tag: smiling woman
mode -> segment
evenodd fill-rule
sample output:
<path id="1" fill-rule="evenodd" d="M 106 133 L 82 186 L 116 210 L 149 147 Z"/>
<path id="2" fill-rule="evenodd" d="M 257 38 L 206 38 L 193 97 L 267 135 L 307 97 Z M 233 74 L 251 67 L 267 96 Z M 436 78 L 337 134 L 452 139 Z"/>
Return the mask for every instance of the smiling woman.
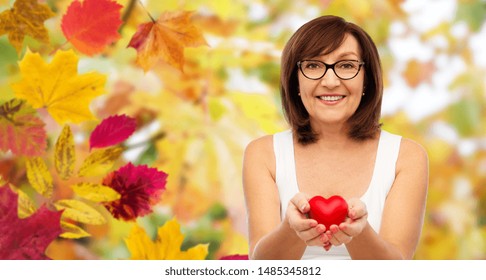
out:
<path id="1" fill-rule="evenodd" d="M 249 223 L 250 259 L 409 259 L 413 257 L 421 232 L 428 181 L 428 162 L 427 155 L 421 146 L 413 141 L 381 130 L 379 123 L 383 90 L 382 73 L 378 51 L 370 36 L 358 26 L 336 16 L 322 16 L 303 25 L 289 40 L 283 52 L 280 86 L 283 109 L 291 130 L 262 137 L 253 141 L 247 146 L 244 159 L 243 180 Z M 325 226 L 325 221 L 317 221 L 309 217 L 310 206 L 309 201 L 313 196 L 331 197 L 336 195 L 344 198 L 348 207 L 345 222 Z"/>

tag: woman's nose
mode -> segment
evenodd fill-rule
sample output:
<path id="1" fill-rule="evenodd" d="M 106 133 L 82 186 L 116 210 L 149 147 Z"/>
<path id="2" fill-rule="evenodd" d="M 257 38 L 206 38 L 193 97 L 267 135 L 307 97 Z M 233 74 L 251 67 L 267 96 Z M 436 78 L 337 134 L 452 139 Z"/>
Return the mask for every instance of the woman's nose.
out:
<path id="1" fill-rule="evenodd" d="M 320 80 L 321 85 L 325 87 L 332 88 L 337 87 L 340 83 L 341 81 L 337 76 L 332 68 L 328 68 L 326 72 L 322 78 Z"/>

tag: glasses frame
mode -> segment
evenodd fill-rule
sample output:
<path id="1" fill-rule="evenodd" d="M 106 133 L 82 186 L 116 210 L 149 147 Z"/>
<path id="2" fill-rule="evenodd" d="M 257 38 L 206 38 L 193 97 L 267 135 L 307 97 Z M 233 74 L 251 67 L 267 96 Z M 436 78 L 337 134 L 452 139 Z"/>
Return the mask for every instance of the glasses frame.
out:
<path id="1" fill-rule="evenodd" d="M 297 65 L 301 72 L 307 79 L 314 80 L 318 80 L 325 76 L 326 72 L 327 73 L 328 69 L 332 69 L 334 73 L 339 79 L 344 80 L 349 80 L 355 78 L 359 73 L 361 68 L 365 63 L 365 62 L 357 60 L 340 60 L 332 64 L 328 64 L 324 62 L 317 60 L 302 60 L 297 62 Z M 349 78 L 343 78 L 338 75 L 334 69 L 336 64 L 341 63 L 347 61 L 358 62 L 358 70 L 354 76 Z M 307 76 L 302 68 L 302 63 L 308 61 L 321 63 L 325 65 L 326 68 L 324 72 L 320 77 L 316 78 L 311 78 Z"/>

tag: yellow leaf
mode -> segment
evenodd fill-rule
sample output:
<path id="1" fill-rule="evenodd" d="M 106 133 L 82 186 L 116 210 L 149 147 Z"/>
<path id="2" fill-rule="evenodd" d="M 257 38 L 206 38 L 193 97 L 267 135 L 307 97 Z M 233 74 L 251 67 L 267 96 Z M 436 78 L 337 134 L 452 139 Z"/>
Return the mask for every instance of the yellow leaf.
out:
<path id="1" fill-rule="evenodd" d="M 139 225 L 135 224 L 131 231 L 129 235 L 125 240 L 126 245 L 131 255 L 131 260 L 145 260 L 154 259 L 154 245 L 152 241 L 148 236 L 144 230 Z"/>
<path id="2" fill-rule="evenodd" d="M 59 235 L 64 238 L 73 239 L 75 239 L 92 236 L 91 235 L 79 227 L 73 224 L 65 222 L 66 221 L 61 221 L 60 225 L 63 230 L 63 233 Z"/>
<path id="3" fill-rule="evenodd" d="M 22 45 L 25 35 L 28 35 L 44 43 L 48 43 L 49 39 L 47 30 L 42 23 L 55 15 L 46 4 L 39 4 L 37 0 L 17 0 L 14 4 L 13 8 L 3 11 L 0 15 L 0 37 L 8 32 L 8 38 L 10 42 L 14 47 L 19 55 L 22 49 Z"/>
<path id="4" fill-rule="evenodd" d="M 191 23 L 190 17 L 192 16 L 192 12 L 180 11 L 174 12 L 166 12 L 161 15 L 156 22 L 150 22 L 139 25 L 137 32 L 133 36 L 128 46 L 137 49 L 137 64 L 147 71 L 161 59 L 171 65 L 182 70 L 184 62 L 184 47 L 195 47 L 207 44 L 199 29 Z"/>
<path id="5" fill-rule="evenodd" d="M 49 198 L 53 195 L 53 180 L 51 175 L 43 159 L 39 157 L 35 157 L 33 158 L 28 158 L 26 161 L 26 166 L 27 176 L 28 180 L 33 188 L 44 197 Z"/>
<path id="6" fill-rule="evenodd" d="M 100 184 L 88 183 L 79 183 L 72 186 L 71 187 L 76 194 L 82 197 L 91 201 L 98 202 L 106 202 L 116 200 L 120 198 L 120 194 L 113 189 L 109 187 Z"/>
<path id="7" fill-rule="evenodd" d="M 232 101 L 236 104 L 238 108 L 245 117 L 246 118 L 252 120 L 258 124 L 265 132 L 271 134 L 283 129 L 279 122 L 281 119 L 281 117 L 277 107 L 270 97 L 262 94 L 235 93 L 231 95 Z"/>
<path id="8" fill-rule="evenodd" d="M 218 252 L 220 256 L 237 255 L 247 255 L 249 250 L 248 245 L 248 241 L 247 237 L 240 233 L 235 230 L 232 223 L 229 219 L 225 219 L 219 224 L 225 233 L 225 237 L 220 246 Z"/>
<path id="9" fill-rule="evenodd" d="M 78 176 L 82 177 L 87 176 L 99 176 L 107 173 L 112 167 L 114 163 L 120 156 L 124 149 L 120 147 L 111 147 L 109 148 L 96 150 L 89 155 L 85 160 L 80 168 L 78 172 Z"/>
<path id="10" fill-rule="evenodd" d="M 185 251 L 181 251 L 181 247 L 184 237 L 180 230 L 180 225 L 174 217 L 172 220 L 166 222 L 163 226 L 158 229 L 158 234 L 155 242 L 151 240 L 140 226 L 136 224 L 132 229 L 129 235 L 125 240 L 127 247 L 131 254 L 131 259 L 160 260 L 204 260 L 208 253 L 208 244 L 199 244 Z"/>
<path id="11" fill-rule="evenodd" d="M 74 138 L 70 128 L 68 125 L 65 125 L 56 143 L 55 148 L 55 152 L 54 159 L 56 170 L 62 179 L 66 180 L 70 178 L 74 170 L 75 158 L 75 151 Z"/>
<path id="12" fill-rule="evenodd" d="M 18 188 L 17 194 L 18 192 L 18 214 L 19 218 L 26 218 L 30 216 L 35 213 L 37 209 L 34 203 L 30 198 L 29 196 L 19 189 Z"/>
<path id="13" fill-rule="evenodd" d="M 79 75 L 77 73 L 78 58 L 72 50 L 67 51 L 57 51 L 53 59 L 49 64 L 44 61 L 38 53 L 27 52 L 22 60 L 19 64 L 22 80 L 11 85 L 17 98 L 24 99 L 35 108 L 45 107 L 54 120 L 60 124 L 68 122 L 80 123 L 86 120 L 95 119 L 90 111 L 89 106 L 92 99 L 104 93 L 104 87 L 106 80 L 106 76 L 96 73 L 90 73 Z"/>
<path id="14" fill-rule="evenodd" d="M 100 214 L 97 210 L 85 203 L 77 200 L 60 200 L 53 204 L 57 210 L 64 210 L 63 215 L 62 213 L 62 218 L 66 219 L 66 218 L 83 223 L 95 225 L 100 225 L 106 223 L 106 220 L 101 213 Z"/>

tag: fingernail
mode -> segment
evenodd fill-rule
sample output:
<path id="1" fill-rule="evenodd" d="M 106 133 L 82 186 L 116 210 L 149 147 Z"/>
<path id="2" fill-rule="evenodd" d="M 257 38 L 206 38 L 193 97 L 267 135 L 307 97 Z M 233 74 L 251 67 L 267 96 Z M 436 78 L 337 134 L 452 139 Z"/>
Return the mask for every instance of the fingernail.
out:
<path id="1" fill-rule="evenodd" d="M 304 212 L 306 207 L 306 204 L 305 204 L 301 206 L 301 211 Z"/>

